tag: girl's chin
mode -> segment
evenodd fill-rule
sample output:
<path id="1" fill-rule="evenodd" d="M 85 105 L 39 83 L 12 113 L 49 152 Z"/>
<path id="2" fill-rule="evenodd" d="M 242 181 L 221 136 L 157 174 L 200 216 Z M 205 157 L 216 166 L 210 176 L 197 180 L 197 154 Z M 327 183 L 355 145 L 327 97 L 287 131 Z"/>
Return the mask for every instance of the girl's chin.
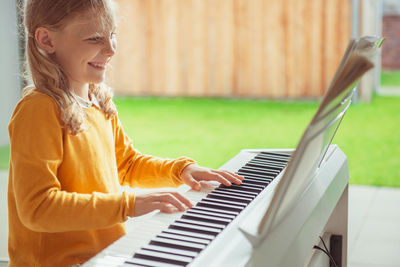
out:
<path id="1" fill-rule="evenodd" d="M 98 84 L 104 82 L 105 78 L 105 75 L 103 75 L 99 76 L 101 75 L 94 77 L 91 79 L 90 79 L 89 83 Z"/>

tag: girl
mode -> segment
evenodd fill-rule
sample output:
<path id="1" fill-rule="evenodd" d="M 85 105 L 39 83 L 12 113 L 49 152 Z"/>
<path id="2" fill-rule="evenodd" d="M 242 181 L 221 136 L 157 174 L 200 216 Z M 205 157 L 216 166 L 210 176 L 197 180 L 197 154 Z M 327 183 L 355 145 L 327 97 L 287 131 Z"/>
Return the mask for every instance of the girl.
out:
<path id="1" fill-rule="evenodd" d="M 178 186 L 184 183 L 199 191 L 201 181 L 214 180 L 227 185 L 232 183 L 240 184 L 243 177 L 229 172 L 212 170 L 196 165 L 193 160 L 183 157 L 175 160 L 158 158 L 141 154 L 133 148 L 131 140 L 125 135 L 112 100 L 110 89 L 103 84 L 106 68 L 116 49 L 114 8 L 112 0 L 28 0 L 25 9 L 25 24 L 28 36 L 27 55 L 34 86 L 25 89 L 23 97 L 15 109 L 9 125 L 11 151 L 8 195 L 9 219 L 9 248 L 10 266 L 67 266 L 84 262 L 126 233 L 123 224 L 129 217 L 139 216 L 157 209 L 167 213 L 184 210 L 193 205 L 187 198 L 176 192 L 163 192 L 136 196 L 132 193 L 120 192 L 119 185 L 150 187 Z"/>

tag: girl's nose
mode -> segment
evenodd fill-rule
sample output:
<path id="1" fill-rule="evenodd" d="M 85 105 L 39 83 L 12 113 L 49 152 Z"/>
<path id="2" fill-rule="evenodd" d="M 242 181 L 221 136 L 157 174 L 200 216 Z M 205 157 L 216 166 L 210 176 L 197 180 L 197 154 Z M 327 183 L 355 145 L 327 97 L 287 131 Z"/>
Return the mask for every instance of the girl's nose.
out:
<path id="1" fill-rule="evenodd" d="M 104 55 L 109 56 L 107 57 L 112 57 L 115 53 L 117 44 L 115 38 L 110 38 L 106 43 L 105 41 L 105 46 L 103 50 Z"/>

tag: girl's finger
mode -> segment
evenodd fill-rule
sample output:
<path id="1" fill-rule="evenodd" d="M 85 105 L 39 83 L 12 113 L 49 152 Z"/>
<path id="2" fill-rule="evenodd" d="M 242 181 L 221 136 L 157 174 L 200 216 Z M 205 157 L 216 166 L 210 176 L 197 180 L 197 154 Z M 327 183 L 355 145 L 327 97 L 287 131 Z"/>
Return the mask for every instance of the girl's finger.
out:
<path id="1" fill-rule="evenodd" d="M 156 203 L 156 208 L 154 209 L 159 209 L 161 212 L 166 213 L 173 213 L 179 211 L 179 209 L 178 209 L 174 206 L 169 203 L 163 202 L 160 202 Z"/>
<path id="2" fill-rule="evenodd" d="M 178 192 L 172 192 L 172 193 L 177 199 L 188 207 L 190 208 L 193 207 L 193 203 L 186 197 Z"/>
<path id="3" fill-rule="evenodd" d="M 223 176 L 214 171 L 215 172 L 211 171 L 208 175 L 204 176 L 203 180 L 214 181 L 216 181 L 224 185 L 229 186 L 231 185 L 231 182 Z"/>
<path id="4" fill-rule="evenodd" d="M 243 179 L 244 179 L 244 176 L 242 180 L 241 177 L 242 176 L 237 175 L 227 171 L 214 171 L 219 174 L 228 180 L 236 184 L 241 184 Z"/>
<path id="5" fill-rule="evenodd" d="M 183 211 L 187 209 L 187 206 L 176 197 L 175 196 L 173 193 L 167 193 L 159 195 L 158 195 L 155 200 L 158 201 L 162 202 L 166 202 L 176 207 L 178 210 Z"/>
<path id="6" fill-rule="evenodd" d="M 198 191 L 201 189 L 201 186 L 198 181 L 195 180 L 191 174 L 186 174 L 186 175 L 183 179 L 184 182 L 191 187 L 191 189 Z"/>

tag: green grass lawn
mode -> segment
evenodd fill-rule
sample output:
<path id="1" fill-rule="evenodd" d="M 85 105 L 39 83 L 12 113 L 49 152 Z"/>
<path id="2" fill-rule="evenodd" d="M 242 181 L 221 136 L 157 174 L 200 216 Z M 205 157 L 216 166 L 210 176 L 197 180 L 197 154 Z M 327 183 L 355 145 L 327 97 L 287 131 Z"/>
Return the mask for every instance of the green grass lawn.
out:
<path id="1" fill-rule="evenodd" d="M 202 99 L 116 98 L 116 102 L 125 131 L 133 140 L 134 144 L 142 153 L 156 155 L 162 157 L 178 157 L 183 155 L 191 157 L 200 164 L 208 167 L 217 168 L 238 153 L 241 149 L 250 148 L 295 148 L 306 126 L 311 119 L 318 106 L 318 102 L 281 102 L 248 100 Z M 375 96 L 370 104 L 356 104 L 351 106 L 333 142 L 339 145 L 348 157 L 350 173 L 350 183 L 357 184 L 400 187 L 400 98 L 392 97 L 379 97 Z M 8 154 L 8 147 L 0 149 L 1 168 L 7 168 Z"/>
<path id="2" fill-rule="evenodd" d="M 400 87 L 400 70 L 391 71 L 385 70 L 381 72 L 381 86 L 388 87 Z"/>

